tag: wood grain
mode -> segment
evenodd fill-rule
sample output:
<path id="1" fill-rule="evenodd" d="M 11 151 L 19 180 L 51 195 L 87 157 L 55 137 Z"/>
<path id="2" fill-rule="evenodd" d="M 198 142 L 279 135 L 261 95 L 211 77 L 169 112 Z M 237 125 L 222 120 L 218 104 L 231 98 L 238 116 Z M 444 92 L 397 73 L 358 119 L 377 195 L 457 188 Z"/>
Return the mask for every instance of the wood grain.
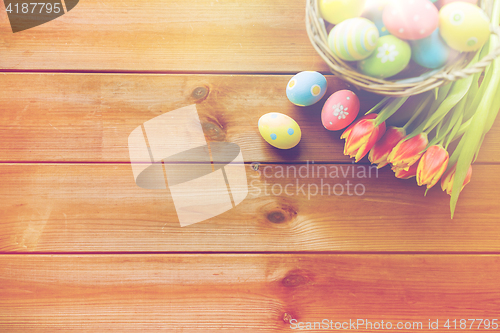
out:
<path id="1" fill-rule="evenodd" d="M 472 181 L 462 192 L 454 220 L 449 219 L 448 196 L 435 187 L 426 196 L 413 180 L 397 180 L 387 168 L 370 177 L 358 172 L 371 170 L 365 164 L 354 170 L 343 150 L 340 134 L 324 130 L 320 122 L 321 103 L 307 108 L 296 107 L 287 100 L 284 87 L 292 75 L 303 70 L 329 71 L 312 47 L 304 29 L 304 0 L 202 0 L 189 2 L 177 0 L 86 0 L 58 19 L 26 31 L 12 34 L 2 3 L 0 7 L 0 315 L 0 332 L 134 332 L 291 332 L 291 322 L 345 321 L 360 319 L 373 322 L 422 322 L 422 329 L 405 331 L 427 331 L 429 319 L 438 320 L 443 331 L 446 319 L 500 319 L 500 218 L 500 118 L 486 137 L 473 172 Z M 181 229 L 170 190 L 144 190 L 135 184 L 129 159 L 128 138 L 131 131 L 148 120 L 172 110 L 196 103 L 207 142 L 234 142 L 242 148 L 251 193 L 234 209 L 203 222 Z M 263 141 L 255 127 L 260 116 L 271 111 L 291 115 L 301 126 L 304 138 L 298 147 L 288 151 L 275 150 Z M 359 92 L 363 113 L 381 97 Z M 350 87 L 329 74 L 329 93 Z M 324 163 L 329 175 L 311 167 L 311 162 Z M 410 107 L 395 117 L 404 118 L 414 110 Z M 249 163 L 262 162 L 257 172 Z"/>
<path id="2" fill-rule="evenodd" d="M 58 162 L 129 162 L 128 137 L 135 128 L 148 120 L 172 110 L 195 103 L 208 141 L 227 141 L 239 144 L 246 162 L 350 162 L 343 154 L 343 140 L 339 139 L 341 132 L 329 132 L 323 128 L 320 118 L 322 102 L 310 107 L 302 108 L 289 103 L 285 93 L 286 84 L 291 76 L 286 75 L 93 75 L 86 74 L 4 74 L 0 84 L 0 161 L 9 162 L 43 161 Z M 280 151 L 267 144 L 261 137 L 256 126 L 260 116 L 269 112 L 281 112 L 289 115 L 300 124 L 303 135 L 300 145 L 288 151 Z M 500 162 L 500 120 L 498 120 L 486 137 L 477 162 Z M 365 112 L 378 101 L 379 97 L 365 93 L 359 93 L 362 102 L 361 111 Z M 324 99 L 332 93 L 349 86 L 333 76 L 328 76 L 329 90 Z M 200 98 L 192 94 L 199 87 L 207 89 L 207 96 Z M 413 110 L 410 106 L 399 117 L 410 114 Z M 25 89 L 28 81 L 30 89 Z"/>
<path id="3" fill-rule="evenodd" d="M 12 33 L 6 11 L 0 8 L 0 44 L 3 50 L 0 59 L 0 69 L 38 69 L 111 71 L 225 72 L 242 73 L 291 73 L 303 70 L 329 70 L 326 65 L 315 51 L 308 39 L 305 27 L 305 1 L 269 0 L 207 0 L 186 2 L 181 0 L 154 0 L 146 2 L 137 0 L 110 0 L 106 1 L 88 0 L 79 2 L 75 8 L 65 15 L 45 24 L 22 32 Z"/>
<path id="4" fill-rule="evenodd" d="M 235 208 L 203 222 L 181 228 L 176 214 L 170 190 L 145 190 L 135 184 L 130 165 L 114 164 L 2 164 L 0 168 L 1 183 L 0 192 L 0 252 L 25 252 L 81 253 L 90 252 L 208 252 L 297 251 L 416 252 L 500 252 L 500 207 L 498 203 L 500 184 L 500 165 L 475 165 L 472 180 L 462 193 L 454 219 L 450 220 L 449 197 L 437 186 L 424 197 L 424 188 L 417 187 L 414 179 L 402 180 L 394 178 L 392 171 L 383 168 L 377 177 L 375 170 L 358 166 L 352 176 L 352 165 L 326 165 L 328 174 L 317 166 L 291 165 L 261 165 L 258 172 L 247 166 L 249 193 L 246 199 Z"/>
<path id="5" fill-rule="evenodd" d="M 340 322 L 361 319 L 372 322 L 421 322 L 423 330 L 402 330 L 406 332 L 428 331 L 429 320 L 439 320 L 441 332 L 446 319 L 475 318 L 498 319 L 500 290 L 498 283 L 500 276 L 500 258 L 496 255 L 440 255 L 229 255 L 200 254 L 196 255 L 68 255 L 49 256 L 16 255 L 0 256 L 0 329 L 4 332 L 106 331 L 129 332 L 133 331 L 156 332 L 163 330 L 170 332 L 292 332 L 290 322 L 317 322 L 325 319 Z M 361 325 L 357 331 L 371 331 Z"/>

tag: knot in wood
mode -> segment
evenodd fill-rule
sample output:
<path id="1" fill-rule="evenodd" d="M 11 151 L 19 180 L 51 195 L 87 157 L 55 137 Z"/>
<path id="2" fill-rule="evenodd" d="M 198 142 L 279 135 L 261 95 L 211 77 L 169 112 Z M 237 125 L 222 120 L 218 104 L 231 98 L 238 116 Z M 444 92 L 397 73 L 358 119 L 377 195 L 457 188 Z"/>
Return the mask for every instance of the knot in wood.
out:
<path id="1" fill-rule="evenodd" d="M 192 97 L 198 100 L 202 99 L 206 97 L 208 93 L 208 89 L 205 87 L 198 87 L 194 89 L 192 93 Z"/>
<path id="2" fill-rule="evenodd" d="M 268 220 L 273 223 L 281 223 L 285 221 L 285 215 L 280 211 L 273 211 L 268 214 L 267 217 Z"/>
<path id="3" fill-rule="evenodd" d="M 286 287 L 294 287 L 305 284 L 308 282 L 307 278 L 301 275 L 296 274 L 292 274 L 292 275 L 287 276 L 282 280 L 282 284 Z"/>
<path id="4" fill-rule="evenodd" d="M 214 141 L 225 141 L 225 132 L 217 125 L 213 123 L 209 122 L 205 122 L 201 124 L 205 135 L 209 140 Z"/>
<path id="5" fill-rule="evenodd" d="M 297 213 L 294 208 L 290 206 L 287 204 L 278 204 L 278 207 L 275 206 L 267 210 L 266 214 L 267 220 L 275 224 L 283 224 L 287 222 L 291 221 L 296 217 Z"/>
<path id="6" fill-rule="evenodd" d="M 284 313 L 283 316 L 283 322 L 287 323 L 291 323 L 290 322 L 293 318 L 291 314 L 287 313 Z"/>

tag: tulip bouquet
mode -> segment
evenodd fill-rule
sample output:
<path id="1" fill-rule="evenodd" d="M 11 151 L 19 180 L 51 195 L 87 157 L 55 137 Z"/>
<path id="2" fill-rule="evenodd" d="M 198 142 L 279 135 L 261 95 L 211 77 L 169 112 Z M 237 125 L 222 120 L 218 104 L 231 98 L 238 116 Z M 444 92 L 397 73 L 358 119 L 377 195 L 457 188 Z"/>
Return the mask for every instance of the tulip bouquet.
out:
<path id="1" fill-rule="evenodd" d="M 426 192 L 441 180 L 441 188 L 451 196 L 450 207 L 452 219 L 460 192 L 471 179 L 472 165 L 476 158 L 485 135 L 491 128 L 500 108 L 500 59 L 498 57 L 480 73 L 444 85 L 432 91 L 410 97 L 386 97 L 344 131 L 341 138 L 345 140 L 344 154 L 355 158 L 356 163 L 367 155 L 370 162 L 381 168 L 389 164 L 397 177 L 405 179 L 415 177 L 419 186 L 426 185 Z M 497 36 L 491 35 L 490 39 L 470 62 L 469 66 L 479 61 L 500 43 Z M 500 22 L 500 1 L 495 1 L 492 18 L 492 24 L 498 26 Z M 403 113 L 403 125 L 390 126 L 392 120 L 398 117 L 401 124 L 401 113 Z M 408 105 L 412 105 L 410 115 L 405 112 Z"/>

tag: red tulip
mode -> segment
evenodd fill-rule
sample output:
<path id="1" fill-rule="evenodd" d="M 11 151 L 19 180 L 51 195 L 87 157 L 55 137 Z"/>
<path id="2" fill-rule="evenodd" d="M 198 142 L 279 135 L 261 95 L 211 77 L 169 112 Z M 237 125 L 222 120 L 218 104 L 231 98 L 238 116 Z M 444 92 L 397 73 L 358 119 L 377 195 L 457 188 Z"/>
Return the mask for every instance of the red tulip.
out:
<path id="1" fill-rule="evenodd" d="M 385 133 L 380 140 L 376 142 L 372 149 L 370 150 L 368 158 L 372 164 L 377 164 L 377 168 L 381 168 L 388 164 L 387 158 L 390 153 L 400 140 L 401 141 L 405 136 L 406 132 L 404 128 L 393 127 L 389 127 Z"/>
<path id="2" fill-rule="evenodd" d="M 426 148 L 428 144 L 428 139 L 426 133 L 422 133 L 418 135 L 407 140 L 401 140 L 395 147 L 391 152 L 387 158 L 387 161 L 393 165 L 393 167 L 407 171 L 411 166 L 417 162 L 422 155 Z"/>
<path id="3" fill-rule="evenodd" d="M 456 171 L 456 164 L 455 164 L 452 169 L 449 170 L 443 177 L 441 182 L 441 186 L 442 190 L 447 192 L 448 195 L 451 195 L 453 187 L 454 179 Z M 469 166 L 468 173 L 467 171 L 466 177 L 462 186 L 461 190 L 470 182 L 471 178 L 472 170 L 472 166 Z"/>
<path id="4" fill-rule="evenodd" d="M 427 189 L 429 189 L 435 185 L 441 177 L 447 168 L 449 159 L 449 155 L 447 151 L 440 145 L 434 145 L 429 147 L 422 157 L 418 165 L 416 177 L 418 186 L 427 185 Z"/>
<path id="5" fill-rule="evenodd" d="M 393 167 L 392 169 L 395 173 L 395 177 L 402 179 L 408 179 L 416 176 L 417 172 L 418 163 L 415 163 L 411 166 L 410 166 L 408 170 L 406 170 L 398 168 Z"/>
<path id="6" fill-rule="evenodd" d="M 354 123 L 345 130 L 340 139 L 346 139 L 344 151 L 344 155 L 348 155 L 355 158 L 356 163 L 363 158 L 383 135 L 386 129 L 385 122 L 377 126 L 375 126 L 377 114 L 370 114 L 363 117 Z"/>
<path id="7" fill-rule="evenodd" d="M 377 114 L 368 114 L 370 115 L 366 115 L 350 124 L 341 135 L 341 139 L 345 139 L 351 133 L 352 129 L 360 120 L 365 119 L 375 119 L 377 116 Z"/>

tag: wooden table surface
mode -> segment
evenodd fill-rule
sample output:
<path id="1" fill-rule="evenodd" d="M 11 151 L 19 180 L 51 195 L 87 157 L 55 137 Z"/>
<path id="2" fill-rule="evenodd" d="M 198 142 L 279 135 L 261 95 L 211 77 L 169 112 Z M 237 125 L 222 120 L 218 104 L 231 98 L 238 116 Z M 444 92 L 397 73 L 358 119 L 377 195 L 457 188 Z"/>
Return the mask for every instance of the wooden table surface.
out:
<path id="1" fill-rule="evenodd" d="M 437 187 L 427 194 L 411 180 L 397 180 L 387 167 L 367 177 L 352 173 L 354 166 L 344 155 L 339 133 L 325 131 L 320 122 L 321 103 L 307 108 L 296 107 L 287 100 L 284 87 L 292 75 L 303 70 L 329 71 L 310 44 L 305 29 L 305 0 L 149 0 L 82 0 L 73 10 L 55 20 L 29 30 L 12 33 L 4 6 L 0 5 L 0 332 L 130 332 L 293 332 L 299 323 L 364 321 L 373 323 L 422 323 L 422 329 L 409 328 L 402 331 L 429 331 L 429 322 L 439 321 L 439 330 L 460 330 L 461 319 L 500 319 L 500 121 L 496 122 L 484 141 L 469 184 L 462 193 L 453 221 L 449 216 L 449 197 Z M 241 148 L 251 189 L 248 197 L 238 207 L 208 220 L 181 229 L 169 190 L 144 190 L 135 184 L 129 159 L 128 134 L 146 121 L 172 110 L 195 103 L 208 142 L 236 142 Z M 310 167 L 314 163 L 345 174 L 336 179 L 328 178 L 331 184 L 362 184 L 364 195 L 315 195 L 297 190 L 296 176 L 278 173 L 285 168 Z M 277 151 L 262 140 L 256 125 L 260 115 L 275 111 L 285 113 L 297 120 L 303 131 L 302 143 L 290 151 Z M 318 173 L 299 179 L 307 187 L 321 186 L 325 178 Z M 331 74 L 327 76 L 329 93 L 350 87 Z M 362 112 L 377 102 L 379 96 L 360 92 Z M 292 184 L 292 195 L 274 195 L 272 189 Z M 466 331 L 486 331 L 484 326 L 468 321 Z M 364 159 L 360 168 L 372 170 Z M 206 95 L 198 96 L 199 87 L 206 89 Z M 356 331 L 372 330 L 361 324 Z M 257 172 L 252 163 L 261 163 Z M 325 331 L 316 326 L 309 331 Z M 443 327 L 448 318 L 451 328 Z"/>

